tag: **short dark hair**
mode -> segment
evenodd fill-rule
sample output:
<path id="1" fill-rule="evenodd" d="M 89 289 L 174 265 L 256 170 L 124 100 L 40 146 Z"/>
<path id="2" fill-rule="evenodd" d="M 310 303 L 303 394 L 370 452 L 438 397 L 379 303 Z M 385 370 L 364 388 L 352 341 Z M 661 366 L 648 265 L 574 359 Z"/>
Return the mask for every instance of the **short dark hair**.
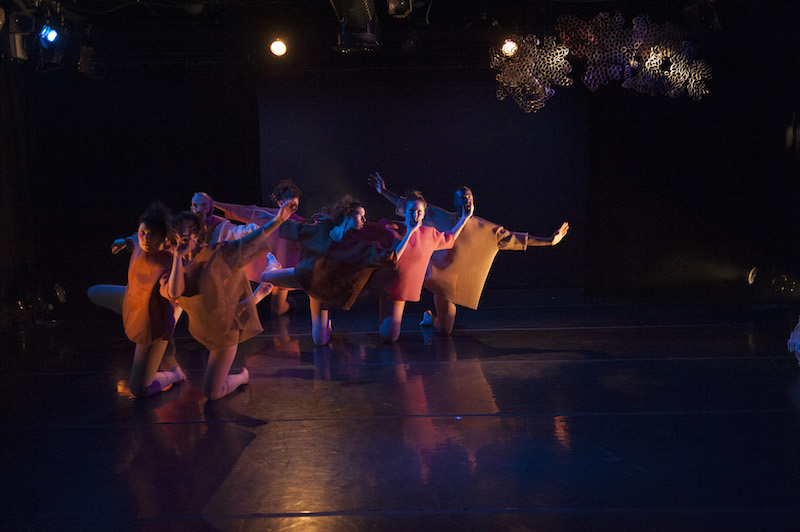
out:
<path id="1" fill-rule="evenodd" d="M 301 191 L 299 187 L 293 183 L 292 179 L 286 179 L 279 182 L 271 194 L 269 198 L 277 204 L 279 204 L 281 199 L 286 192 L 290 192 L 292 198 L 299 198 L 301 195 Z"/>
<path id="2" fill-rule="evenodd" d="M 206 240 L 206 233 L 204 224 L 201 217 L 197 214 L 190 211 L 184 211 L 175 215 L 172 219 L 170 226 L 171 232 L 176 235 L 181 226 L 184 222 L 189 221 L 195 224 L 197 228 L 198 241 L 203 244 Z"/>
<path id="3" fill-rule="evenodd" d="M 166 206 L 160 201 L 156 200 L 149 204 L 139 219 L 139 223 L 144 225 L 151 231 L 159 233 L 166 238 L 168 231 L 168 227 L 170 223 L 170 213 Z"/>
<path id="4" fill-rule="evenodd" d="M 361 207 L 366 211 L 365 205 L 357 199 L 349 195 L 346 195 L 339 200 L 336 204 L 323 208 L 322 213 L 337 225 L 341 223 L 345 218 L 353 216 L 357 208 Z"/>

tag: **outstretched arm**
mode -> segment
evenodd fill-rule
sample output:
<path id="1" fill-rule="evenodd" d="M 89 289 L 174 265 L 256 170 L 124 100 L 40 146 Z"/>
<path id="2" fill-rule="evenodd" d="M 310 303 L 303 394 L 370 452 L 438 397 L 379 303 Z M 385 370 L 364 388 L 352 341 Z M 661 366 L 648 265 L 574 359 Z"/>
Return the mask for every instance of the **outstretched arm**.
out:
<path id="1" fill-rule="evenodd" d="M 565 237 L 569 228 L 568 222 L 564 222 L 556 232 L 550 237 L 538 237 L 531 235 L 528 236 L 528 246 L 555 246 Z"/>
<path id="2" fill-rule="evenodd" d="M 273 218 L 274 214 L 270 213 L 267 209 L 261 208 L 254 205 L 247 206 L 243 205 L 213 201 L 214 207 L 222 211 L 225 217 L 231 220 L 247 223 L 266 218 L 269 219 Z"/>
<path id="3" fill-rule="evenodd" d="M 136 235 L 117 239 L 112 243 L 111 250 L 112 254 L 117 254 L 123 250 L 123 249 L 127 249 L 129 252 L 133 252 L 134 246 L 133 239 Z"/>
<path id="4" fill-rule="evenodd" d="M 374 187 L 377 192 L 395 205 L 396 207 L 400 199 L 400 196 L 386 189 L 384 180 L 377 171 L 376 173 L 371 174 L 368 180 L 370 186 Z"/>

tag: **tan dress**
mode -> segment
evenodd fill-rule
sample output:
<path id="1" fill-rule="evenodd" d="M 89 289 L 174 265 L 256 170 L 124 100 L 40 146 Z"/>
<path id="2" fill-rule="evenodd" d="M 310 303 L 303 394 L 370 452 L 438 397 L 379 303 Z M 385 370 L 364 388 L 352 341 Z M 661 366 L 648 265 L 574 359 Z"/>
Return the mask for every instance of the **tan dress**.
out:
<path id="1" fill-rule="evenodd" d="M 473 309 L 477 309 L 486 280 L 498 250 L 526 250 L 528 243 L 528 233 L 512 232 L 500 226 L 479 217 L 473 216 L 466 223 L 461 233 L 451 249 L 433 252 L 423 287 L 433 293 L 457 305 Z M 460 219 L 459 215 L 429 204 L 423 223 L 440 231 L 450 231 Z M 397 207 L 398 214 L 403 214 L 406 204 L 406 198 L 400 198 Z"/>
<path id="2" fill-rule="evenodd" d="M 191 263 L 186 266 L 184 294 L 178 299 L 178 303 L 186 312 L 189 318 L 189 331 L 194 338 L 210 350 L 220 350 L 240 343 L 259 334 L 262 329 L 252 295 L 250 284 L 244 272 L 244 265 L 269 251 L 267 240 L 262 231 L 256 231 L 238 240 L 221 242 L 204 246 Z"/>

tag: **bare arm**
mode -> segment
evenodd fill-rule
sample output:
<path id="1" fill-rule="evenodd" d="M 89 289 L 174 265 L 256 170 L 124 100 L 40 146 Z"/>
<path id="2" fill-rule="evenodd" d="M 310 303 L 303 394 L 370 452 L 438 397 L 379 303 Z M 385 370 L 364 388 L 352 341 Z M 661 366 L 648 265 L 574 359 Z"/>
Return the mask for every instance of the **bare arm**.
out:
<path id="1" fill-rule="evenodd" d="M 462 211 L 462 214 L 456 224 L 451 230 L 446 232 L 455 235 L 452 237 L 456 240 L 462 231 L 464 226 L 469 219 L 473 216 L 474 212 L 474 205 L 471 204 L 464 207 Z"/>
<path id="2" fill-rule="evenodd" d="M 396 260 L 399 260 L 406 248 L 409 240 L 412 235 L 419 230 L 420 224 L 412 226 L 406 224 L 407 229 L 405 234 L 401 240 L 396 245 L 393 250 L 395 254 Z"/>
<path id="3" fill-rule="evenodd" d="M 376 173 L 371 174 L 368 180 L 370 186 L 374 187 L 377 192 L 395 205 L 396 207 L 401 197 L 398 195 L 386 189 L 384 180 L 377 171 Z"/>
<path id="4" fill-rule="evenodd" d="M 564 222 L 556 232 L 551 237 L 538 237 L 531 235 L 528 236 L 528 246 L 555 246 L 565 237 L 569 228 L 568 222 Z"/>
<path id="5" fill-rule="evenodd" d="M 117 254 L 126 248 L 129 252 L 133 252 L 134 246 L 133 239 L 136 235 L 117 239 L 112 243 L 111 250 L 112 254 Z"/>
<path id="6" fill-rule="evenodd" d="M 248 206 L 214 201 L 213 203 L 214 207 L 222 211 L 225 217 L 231 220 L 247 223 L 252 222 L 258 219 L 271 218 L 275 216 L 267 210 L 253 205 Z"/>
<path id="7" fill-rule="evenodd" d="M 192 238 L 186 246 L 180 242 L 171 248 L 173 259 L 172 265 L 166 285 L 166 293 L 168 299 L 176 300 L 183 295 L 185 288 L 185 274 L 184 255 L 190 253 L 198 246 L 196 238 Z"/>

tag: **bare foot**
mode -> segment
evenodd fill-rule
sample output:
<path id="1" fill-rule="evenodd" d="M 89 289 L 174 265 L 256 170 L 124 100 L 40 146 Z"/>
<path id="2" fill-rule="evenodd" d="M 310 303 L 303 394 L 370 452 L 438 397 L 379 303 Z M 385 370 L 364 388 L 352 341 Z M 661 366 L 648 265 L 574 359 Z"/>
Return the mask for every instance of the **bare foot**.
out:
<path id="1" fill-rule="evenodd" d="M 262 300 L 268 295 L 272 292 L 273 286 L 271 283 L 265 283 L 261 282 L 258 286 L 254 292 L 253 295 L 256 304 Z"/>
<path id="2" fill-rule="evenodd" d="M 177 366 L 173 367 L 171 371 L 179 377 L 176 382 L 186 380 L 186 376 L 181 367 L 176 365 Z"/>

